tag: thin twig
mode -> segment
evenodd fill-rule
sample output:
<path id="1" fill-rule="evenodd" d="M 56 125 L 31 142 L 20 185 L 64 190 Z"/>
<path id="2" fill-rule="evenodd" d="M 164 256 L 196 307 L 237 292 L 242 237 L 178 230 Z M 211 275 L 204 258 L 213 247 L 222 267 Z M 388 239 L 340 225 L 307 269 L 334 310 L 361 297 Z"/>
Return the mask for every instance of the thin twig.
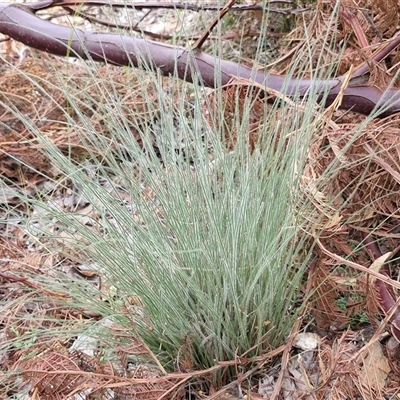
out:
<path id="1" fill-rule="evenodd" d="M 200 51 L 202 46 L 209 36 L 214 28 L 222 19 L 225 15 L 231 8 L 236 2 L 238 0 L 229 0 L 228 2 L 223 8 L 220 12 L 218 16 L 212 21 L 210 25 L 204 32 L 196 41 L 193 47 L 192 46 L 192 50 L 199 52 Z"/>
<path id="2" fill-rule="evenodd" d="M 107 0 L 56 0 L 52 1 L 44 0 L 29 4 L 30 8 L 37 10 L 42 10 L 57 6 L 80 6 L 84 5 L 97 6 L 109 6 L 113 8 L 124 8 L 145 9 L 182 9 L 195 12 L 206 11 L 219 11 L 222 7 L 217 4 L 205 4 L 203 5 L 171 2 L 134 2 L 130 3 L 114 2 Z M 246 11 L 262 11 L 270 13 L 289 14 L 300 14 L 308 11 L 311 9 L 304 7 L 300 7 L 294 1 L 276 0 L 272 0 L 267 3 L 263 2 L 252 4 L 239 4 L 232 7 L 233 11 L 241 12 Z M 282 8 L 269 7 L 274 4 L 280 4 L 288 7 Z"/>
<path id="3" fill-rule="evenodd" d="M 146 36 L 150 37 L 154 39 L 167 40 L 171 40 L 173 36 L 166 34 L 154 33 L 150 31 L 144 30 L 136 26 L 132 26 L 128 24 L 118 23 L 118 24 L 108 21 L 103 20 L 99 18 L 92 16 L 86 13 L 72 8 L 67 6 L 63 6 L 63 9 L 67 11 L 69 15 L 77 16 L 92 23 L 97 23 L 97 24 L 111 28 L 116 28 L 128 30 L 140 33 Z"/>
<path id="4" fill-rule="evenodd" d="M 325 254 L 339 262 L 350 267 L 362 272 L 364 272 L 386 283 L 395 288 L 400 289 L 400 282 L 396 281 L 384 274 L 377 272 L 374 270 L 363 266 L 359 264 L 346 259 L 336 254 L 331 252 L 323 246 L 323 245 L 318 238 L 317 243 L 320 248 Z"/>
<path id="5" fill-rule="evenodd" d="M 24 284 L 24 285 L 32 288 L 37 289 L 44 293 L 48 295 L 53 296 L 64 298 L 69 298 L 70 296 L 64 293 L 57 292 L 43 288 L 38 284 L 31 282 L 26 278 L 16 276 L 7 274 L 0 271 L 0 277 L 6 280 L 11 281 L 18 282 Z"/>

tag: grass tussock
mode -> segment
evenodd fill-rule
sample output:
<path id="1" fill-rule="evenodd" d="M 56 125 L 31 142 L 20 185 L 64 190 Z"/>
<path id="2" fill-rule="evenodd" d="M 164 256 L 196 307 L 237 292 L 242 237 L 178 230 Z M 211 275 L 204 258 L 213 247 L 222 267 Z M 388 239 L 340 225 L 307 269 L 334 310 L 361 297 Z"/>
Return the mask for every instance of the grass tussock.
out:
<path id="1" fill-rule="evenodd" d="M 133 88 L 139 103 L 118 97 L 118 84 L 105 79 L 96 65 L 92 70 L 87 69 L 87 78 L 66 79 L 61 72 L 43 88 L 42 82 L 25 74 L 25 79 L 51 101 L 59 114 L 55 122 L 72 140 L 63 147 L 31 120 L 8 104 L 9 112 L 17 116 L 35 138 L 36 149 L 51 168 L 34 172 L 47 181 L 33 197 L 21 195 L 17 207 L 8 209 L 8 217 L 20 215 L 18 208 L 32 210 L 18 221 L 32 246 L 59 260 L 61 265 L 90 270 L 99 277 L 101 284 L 72 279 L 64 274 L 64 268 L 58 268 L 45 278 L 43 284 L 55 292 L 69 295 L 68 306 L 93 313 L 120 326 L 145 345 L 163 371 L 189 371 L 209 368 L 220 362 L 233 360 L 239 355 L 253 360 L 283 343 L 302 306 L 297 297 L 310 256 L 304 216 L 308 211 L 308 202 L 299 206 L 296 200 L 308 145 L 312 132 L 308 128 L 313 125 L 312 101 L 300 112 L 282 102 L 282 112 L 290 112 L 293 117 L 282 129 L 281 123 L 267 120 L 258 127 L 259 144 L 250 146 L 247 125 L 254 100 L 249 96 L 241 99 L 240 111 L 229 120 L 235 128 L 235 141 L 227 145 L 225 120 L 225 110 L 213 107 L 211 118 L 216 119 L 212 130 L 205 116 L 210 104 L 204 89 L 138 71 L 137 87 Z M 213 382 L 217 387 L 236 373 L 229 369 L 214 375 Z M 54 89 L 61 93 L 58 102 L 51 94 Z M 24 167 L 30 171 L 28 159 Z"/>
<path id="2" fill-rule="evenodd" d="M 305 249 L 307 238 L 303 233 L 304 222 L 299 216 L 293 195 L 299 189 L 299 179 L 309 136 L 309 131 L 299 129 L 303 136 L 279 139 L 276 146 L 250 152 L 245 129 L 238 133 L 238 142 L 233 150 L 227 151 L 218 133 L 210 130 L 201 113 L 203 97 L 197 88 L 191 93 L 192 103 L 188 104 L 182 93 L 175 93 L 175 105 L 162 87 L 158 87 L 159 98 L 156 104 L 160 115 L 157 121 L 146 127 L 136 127 L 141 136 L 140 144 L 109 110 L 119 108 L 118 104 L 105 102 L 101 105 L 110 136 L 99 135 L 88 126 L 83 140 L 88 148 L 103 149 L 102 156 L 73 162 L 43 138 L 43 143 L 53 164 L 72 180 L 84 202 L 91 205 L 90 215 L 82 221 L 78 214 L 47 207 L 29 222 L 34 234 L 47 235 L 40 227 L 57 218 L 57 235 L 52 235 L 53 243 L 61 243 L 68 237 L 68 253 L 84 255 L 83 263 L 101 268 L 105 286 L 117 287 L 119 297 L 137 296 L 140 300 L 140 313 L 131 315 L 135 325 L 134 330 L 169 370 L 207 368 L 219 361 L 232 360 L 236 354 L 254 357 L 280 344 L 288 332 L 297 314 L 296 296 L 308 258 Z M 113 315 L 118 312 L 112 301 L 108 309 L 101 303 L 99 313 Z M 270 126 L 261 133 L 266 136 L 276 136 L 275 127 Z M 76 298 L 85 299 L 85 291 L 77 289 Z M 310 124 L 300 118 L 294 121 L 295 125 Z M 149 111 L 154 110 L 155 103 L 148 102 Z M 89 291 L 88 301 L 93 302 L 93 292 Z M 74 107 L 74 98 L 68 101 Z"/>

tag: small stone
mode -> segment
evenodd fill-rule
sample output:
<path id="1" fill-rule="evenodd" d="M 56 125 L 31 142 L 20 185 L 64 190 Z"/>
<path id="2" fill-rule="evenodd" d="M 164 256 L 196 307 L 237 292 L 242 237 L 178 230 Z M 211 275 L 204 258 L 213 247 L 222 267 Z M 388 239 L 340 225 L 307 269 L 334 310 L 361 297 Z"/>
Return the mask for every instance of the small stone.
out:
<path id="1" fill-rule="evenodd" d="M 302 332 L 304 333 L 299 333 L 294 340 L 293 345 L 295 347 L 305 351 L 313 350 L 317 348 L 320 341 L 320 338 L 318 334 L 310 332 Z"/>

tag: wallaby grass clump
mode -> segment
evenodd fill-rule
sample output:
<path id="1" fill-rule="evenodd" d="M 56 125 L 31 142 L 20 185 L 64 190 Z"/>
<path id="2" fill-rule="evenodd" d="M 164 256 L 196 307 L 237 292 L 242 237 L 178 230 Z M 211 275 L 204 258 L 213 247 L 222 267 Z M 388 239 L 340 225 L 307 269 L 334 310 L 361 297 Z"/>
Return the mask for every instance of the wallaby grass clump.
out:
<path id="1" fill-rule="evenodd" d="M 34 135 L 38 150 L 52 168 L 38 172 L 47 182 L 34 197 L 20 197 L 20 204 L 32 211 L 18 222 L 33 247 L 53 256 L 59 266 L 42 282 L 56 293 L 68 295 L 67 303 L 57 299 L 58 307 L 72 307 L 116 324 L 124 330 L 124 338 L 130 336 L 144 344 L 162 371 L 189 371 L 207 369 L 222 361 L 233 361 L 238 355 L 253 360 L 283 343 L 301 307 L 296 297 L 310 256 L 305 226 L 309 203 L 297 204 L 296 198 L 313 125 L 312 101 L 300 112 L 282 103 L 283 111 L 293 116 L 284 127 L 266 120 L 259 128 L 260 143 L 249 145 L 247 122 L 253 99 L 245 100 L 231 122 L 235 127 L 235 145 L 227 145 L 225 137 L 224 109 L 213 108 L 213 130 L 202 113 L 208 102 L 201 85 L 188 86 L 175 80 L 137 71 L 139 84 L 133 91 L 140 100 L 140 107 L 126 108 L 129 95 L 119 97 L 117 86 L 101 75 L 96 65 L 88 70 L 88 79 L 66 79 L 60 70 L 47 87 L 26 74 L 25 78 L 61 113 L 54 124 L 63 127 L 62 134 L 73 138 L 69 150 L 15 109 L 9 108 Z M 92 271 L 101 281 L 101 285 L 69 278 L 63 271 L 68 267 Z M 225 368 L 210 377 L 215 388 L 235 377 L 235 368 Z M 102 329 L 89 333 L 101 340 L 105 347 L 122 346 L 126 341 L 110 343 Z M 56 100 L 51 90 L 61 90 L 63 96 Z M 58 328 L 54 338 L 63 337 Z M 16 209 L 9 209 L 9 215 L 16 215 Z M 77 147 L 87 152 L 74 152 Z"/>
<path id="2" fill-rule="evenodd" d="M 142 137 L 140 143 L 131 135 L 130 123 L 122 124 L 109 109 L 119 109 L 114 100 L 100 104 L 110 136 L 100 135 L 88 126 L 82 140 L 88 148 L 103 149 L 101 156 L 74 162 L 49 143 L 43 142 L 54 165 L 68 177 L 86 202 L 92 205 L 95 218 L 90 224 L 82 223 L 75 214 L 49 210 L 40 215 L 41 224 L 46 218 L 59 220 L 58 236 L 52 238 L 57 243 L 69 236 L 68 251 L 86 255 L 82 263 L 99 266 L 104 275 L 102 284 L 115 286 L 120 297 L 139 296 L 142 311 L 133 317 L 136 331 L 168 370 L 210 368 L 217 361 L 233 360 L 236 354 L 254 358 L 282 342 L 297 314 L 296 296 L 308 258 L 304 250 L 307 240 L 293 195 L 299 187 L 299 178 L 310 132 L 300 126 L 309 126 L 311 122 L 304 114 L 293 118 L 293 127 L 286 126 L 288 133 L 297 129 L 301 134 L 288 139 L 284 138 L 274 147 L 250 151 L 244 123 L 234 148 L 229 151 L 217 131 L 211 131 L 200 112 L 204 100 L 200 90 L 191 88 L 192 103 L 188 104 L 183 92 L 175 97 L 180 103 L 175 105 L 162 87 L 158 87 L 159 119 L 148 126 L 136 127 Z M 263 135 L 275 135 L 275 127 L 266 125 Z M 113 315 L 119 311 L 110 306 L 106 313 Z M 151 100 L 147 105 L 150 112 L 156 107 Z M 84 298 L 86 287 L 82 293 L 78 291 L 75 297 Z M 74 98 L 69 98 L 70 107 L 75 107 Z M 89 292 L 89 300 L 93 303 L 93 293 Z M 106 311 L 101 303 L 99 314 Z M 125 197 L 117 195 L 120 187 Z M 187 116 L 187 108 L 192 109 L 191 115 Z"/>

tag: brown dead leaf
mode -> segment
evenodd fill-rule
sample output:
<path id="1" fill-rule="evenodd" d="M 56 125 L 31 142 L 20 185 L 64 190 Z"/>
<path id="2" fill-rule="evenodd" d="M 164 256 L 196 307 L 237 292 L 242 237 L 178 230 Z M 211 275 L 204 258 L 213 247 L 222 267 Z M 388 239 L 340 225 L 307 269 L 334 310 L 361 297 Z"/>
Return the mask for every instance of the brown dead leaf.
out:
<path id="1" fill-rule="evenodd" d="M 379 342 L 375 342 L 369 348 L 368 346 L 368 351 L 365 355 L 363 362 L 362 372 L 367 379 L 372 388 L 376 390 L 377 393 L 381 393 L 385 386 L 386 379 L 391 369 L 388 360 L 384 354 L 383 355 L 382 346 Z"/>

